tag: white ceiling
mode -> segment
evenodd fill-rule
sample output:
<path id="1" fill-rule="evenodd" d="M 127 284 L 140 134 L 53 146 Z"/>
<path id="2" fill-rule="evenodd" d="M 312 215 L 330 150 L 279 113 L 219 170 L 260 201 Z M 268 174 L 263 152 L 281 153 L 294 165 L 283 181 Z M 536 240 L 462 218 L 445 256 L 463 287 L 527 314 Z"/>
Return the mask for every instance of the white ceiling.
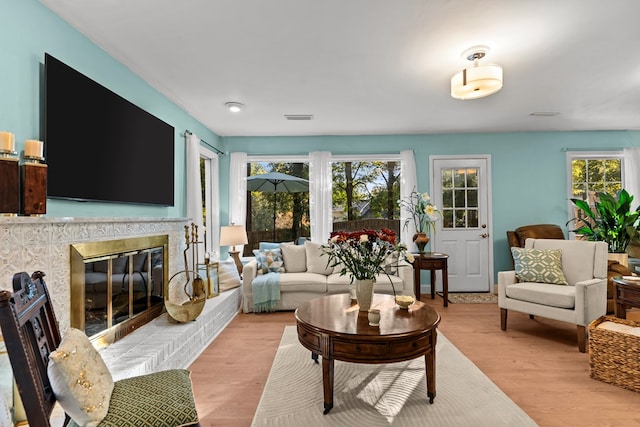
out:
<path id="1" fill-rule="evenodd" d="M 640 129 L 640 0 L 151 0 L 40 0 L 49 8 L 219 136 L 378 134 Z M 462 101 L 450 97 L 450 78 L 469 63 L 460 53 L 474 45 L 488 45 L 492 50 L 482 62 L 500 64 L 504 70 L 504 88 L 496 94 L 482 99 Z M 242 102 L 246 107 L 241 113 L 232 114 L 223 106 L 226 101 Z M 286 121 L 284 115 L 313 114 L 311 121 Z M 530 116 L 534 112 L 558 112 L 554 117 Z"/>

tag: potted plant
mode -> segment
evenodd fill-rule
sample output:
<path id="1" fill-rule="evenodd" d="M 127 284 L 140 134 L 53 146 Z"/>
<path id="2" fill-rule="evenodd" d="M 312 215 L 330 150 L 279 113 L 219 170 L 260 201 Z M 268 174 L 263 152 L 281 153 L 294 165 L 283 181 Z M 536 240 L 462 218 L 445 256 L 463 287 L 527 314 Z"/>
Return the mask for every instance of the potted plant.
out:
<path id="1" fill-rule="evenodd" d="M 640 212 L 640 206 L 632 211 L 631 206 L 633 198 L 626 190 L 622 189 L 615 196 L 605 192 L 596 192 L 596 200 L 593 207 L 584 200 L 574 198 L 570 199 L 583 215 L 573 218 L 567 224 L 574 222 L 577 228 L 571 231 L 592 241 L 606 241 L 609 253 L 625 253 L 630 241 L 637 235 Z"/>
<path id="2" fill-rule="evenodd" d="M 416 233 L 413 238 L 419 250 L 419 253 L 424 253 L 424 250 L 430 239 L 428 235 L 431 229 L 435 234 L 435 222 L 438 218 L 438 216 L 442 217 L 442 212 L 430 202 L 430 197 L 428 193 L 420 193 L 414 190 L 407 199 L 400 199 L 398 203 L 400 207 L 404 207 L 409 212 L 411 216 L 405 219 L 404 226 L 406 228 L 412 219 L 414 224 Z"/>

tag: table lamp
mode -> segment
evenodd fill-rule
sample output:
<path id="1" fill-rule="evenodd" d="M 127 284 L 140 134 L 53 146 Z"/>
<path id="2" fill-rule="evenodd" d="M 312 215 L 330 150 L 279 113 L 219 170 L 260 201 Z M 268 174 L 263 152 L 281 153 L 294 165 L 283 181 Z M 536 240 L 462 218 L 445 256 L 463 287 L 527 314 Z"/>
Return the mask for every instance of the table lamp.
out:
<path id="1" fill-rule="evenodd" d="M 239 245 L 243 245 L 248 243 L 247 234 L 244 225 L 235 225 L 233 224 L 229 226 L 221 226 L 220 243 L 221 246 L 233 246 L 229 253 L 234 260 L 239 273 L 241 275 L 243 266 L 240 260 L 239 253 L 234 246 Z"/>

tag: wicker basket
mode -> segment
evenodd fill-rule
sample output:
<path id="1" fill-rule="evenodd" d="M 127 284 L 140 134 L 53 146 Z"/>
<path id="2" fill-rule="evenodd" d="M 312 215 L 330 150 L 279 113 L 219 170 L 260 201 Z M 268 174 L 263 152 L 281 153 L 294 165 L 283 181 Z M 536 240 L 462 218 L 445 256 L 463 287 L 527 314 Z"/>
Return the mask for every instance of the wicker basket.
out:
<path id="1" fill-rule="evenodd" d="M 590 376 L 595 379 L 640 393 L 640 336 L 633 335 L 599 328 L 596 327 L 605 321 L 609 321 L 634 327 L 640 327 L 640 322 L 622 319 L 611 316 L 603 316 L 588 325 L 589 337 Z"/>

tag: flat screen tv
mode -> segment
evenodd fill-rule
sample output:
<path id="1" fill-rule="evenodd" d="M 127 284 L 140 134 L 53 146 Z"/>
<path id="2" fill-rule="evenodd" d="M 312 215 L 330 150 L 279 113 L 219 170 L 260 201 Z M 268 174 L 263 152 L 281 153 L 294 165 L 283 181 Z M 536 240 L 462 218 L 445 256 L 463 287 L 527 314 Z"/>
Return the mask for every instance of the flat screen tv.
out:
<path id="1" fill-rule="evenodd" d="M 174 127 L 147 112 L 50 55 L 45 53 L 45 106 L 44 139 L 45 157 L 48 169 L 47 196 L 51 198 L 106 202 L 174 206 Z"/>

